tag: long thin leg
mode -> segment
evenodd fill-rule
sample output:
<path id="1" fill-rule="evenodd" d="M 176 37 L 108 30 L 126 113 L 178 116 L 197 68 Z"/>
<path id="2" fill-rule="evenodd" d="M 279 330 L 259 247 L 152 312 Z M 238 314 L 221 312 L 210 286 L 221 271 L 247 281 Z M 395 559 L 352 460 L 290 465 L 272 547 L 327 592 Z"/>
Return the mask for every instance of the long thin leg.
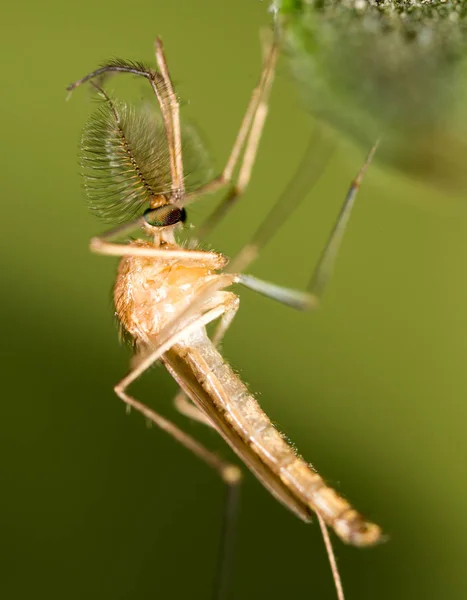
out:
<path id="1" fill-rule="evenodd" d="M 317 308 L 333 270 L 341 243 L 349 220 L 356 196 L 364 174 L 373 156 L 379 142 L 377 141 L 370 151 L 363 165 L 350 186 L 339 214 L 310 281 L 306 292 L 302 292 L 285 288 L 266 282 L 257 279 L 248 275 L 236 275 L 236 281 L 262 294 L 298 309 Z M 249 244 L 237 255 L 229 266 L 229 271 L 240 271 L 247 267 L 256 257 L 264 243 L 270 239 L 256 234 L 253 242 Z"/>
<path id="2" fill-rule="evenodd" d="M 344 595 L 342 583 L 335 555 L 327 527 L 325 521 L 319 513 L 316 514 L 320 527 L 328 558 L 330 565 L 335 587 L 338 600 L 345 600 Z"/>
<path id="3" fill-rule="evenodd" d="M 109 242 L 107 240 L 121 236 L 144 222 L 144 218 L 138 218 L 130 224 L 123 225 L 109 231 L 99 236 L 91 238 L 89 247 L 92 252 L 103 255 L 112 256 L 139 256 L 165 259 L 180 259 L 184 261 L 188 261 L 199 262 L 206 266 L 215 270 L 221 269 L 227 264 L 227 260 L 222 254 L 214 252 L 200 251 L 181 248 L 174 250 L 170 250 L 153 246 L 139 246 L 134 244 Z"/>
<path id="4" fill-rule="evenodd" d="M 278 41 L 275 37 L 266 56 L 262 74 L 258 85 L 253 92 L 251 98 L 229 158 L 220 176 L 200 188 L 191 194 L 187 194 L 182 203 L 184 205 L 196 199 L 199 195 L 215 191 L 231 182 L 233 177 L 233 172 L 240 158 L 243 146 L 246 144 L 237 181 L 231 188 L 223 200 L 207 220 L 200 228 L 198 236 L 203 237 L 224 218 L 248 185 L 255 160 L 259 143 L 268 111 L 268 99 L 273 80 L 278 53 Z"/>
<path id="5" fill-rule="evenodd" d="M 164 341 L 148 355 L 143 356 L 142 360 L 136 362 L 135 367 L 114 388 L 116 393 L 127 406 L 135 409 L 142 414 L 150 421 L 171 435 L 175 439 L 217 471 L 227 486 L 227 492 L 225 508 L 222 523 L 222 541 L 218 556 L 218 566 L 215 579 L 213 596 L 214 600 L 220 600 L 226 598 L 227 590 L 227 577 L 231 565 L 234 516 L 237 512 L 239 487 L 242 477 L 240 469 L 219 459 L 216 455 L 208 450 L 174 424 L 126 393 L 126 388 L 159 358 L 173 345 L 192 331 L 204 326 L 224 313 L 232 309 L 232 301 L 223 294 L 219 294 L 212 301 L 213 308 L 184 327 L 178 329 L 177 333 L 172 336 L 170 324 L 168 334 L 160 336 Z"/>
<path id="6" fill-rule="evenodd" d="M 378 139 L 370 150 L 364 163 L 356 177 L 351 184 L 342 207 L 332 231 L 308 286 L 308 291 L 317 298 L 321 297 L 332 273 L 340 246 L 350 218 L 356 196 L 361 184 L 364 175 L 373 157 L 379 143 Z"/>
<path id="7" fill-rule="evenodd" d="M 93 252 L 104 255 L 117 256 L 137 256 L 172 259 L 179 259 L 185 261 L 203 262 L 213 269 L 220 269 L 225 265 L 226 261 L 225 257 L 218 253 L 182 249 L 178 250 L 168 250 L 161 248 L 139 246 L 135 246 L 130 244 L 115 244 L 103 242 L 100 238 L 92 238 L 90 244 L 90 248 Z"/>
<path id="8" fill-rule="evenodd" d="M 268 214 L 251 239 L 238 253 L 233 259 L 229 267 L 230 271 L 239 273 L 245 270 L 258 256 L 260 251 L 270 240 L 277 231 L 286 221 L 305 198 L 306 194 L 320 177 L 329 161 L 334 145 L 324 129 L 318 124 L 315 129 L 315 134 L 311 139 L 295 172 Z"/>
<path id="9" fill-rule="evenodd" d="M 317 308 L 316 300 L 313 296 L 306 292 L 289 288 L 265 281 L 250 275 L 242 274 L 235 275 L 235 282 L 240 284 L 266 297 L 298 310 L 309 310 Z"/>
<path id="10" fill-rule="evenodd" d="M 218 472 L 223 480 L 228 484 L 232 484 L 232 480 L 239 480 L 241 477 L 241 471 L 237 467 L 218 458 L 216 454 L 207 449 L 191 436 L 182 430 L 176 425 L 153 410 L 121 390 L 119 390 L 118 395 L 126 405 L 134 409 L 145 417 L 149 422 L 154 424 L 166 432 L 182 445 Z M 240 473 L 239 477 L 234 473 L 237 468 Z"/>
<path id="11" fill-rule="evenodd" d="M 227 600 L 229 595 L 229 583 L 234 564 L 235 536 L 236 530 L 235 526 L 238 518 L 240 494 L 240 485 L 243 477 L 242 473 L 238 467 L 234 467 L 235 471 L 233 473 L 234 479 L 227 488 L 222 522 L 220 540 L 218 554 L 218 566 L 214 580 L 213 587 L 213 600 Z"/>

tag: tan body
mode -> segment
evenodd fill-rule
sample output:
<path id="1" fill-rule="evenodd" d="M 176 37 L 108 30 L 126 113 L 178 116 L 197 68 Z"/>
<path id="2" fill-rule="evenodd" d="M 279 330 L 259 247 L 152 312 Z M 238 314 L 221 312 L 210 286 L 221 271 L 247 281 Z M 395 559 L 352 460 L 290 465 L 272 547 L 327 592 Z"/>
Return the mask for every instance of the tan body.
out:
<path id="1" fill-rule="evenodd" d="M 203 326 L 184 336 L 160 358 L 168 370 L 194 404 L 204 413 L 215 428 L 249 468 L 274 496 L 304 521 L 310 521 L 313 512 L 318 512 L 344 541 L 359 546 L 373 544 L 380 538 L 380 528 L 368 522 L 331 488 L 327 486 L 319 474 L 301 458 L 281 435 L 239 378 L 225 361 L 209 339 Z M 158 336 L 174 317 L 193 305 L 206 285 L 222 277 L 216 270 L 193 262 L 174 259 L 166 260 L 146 257 L 128 256 L 121 259 L 115 289 L 116 312 L 124 328 L 134 337 L 137 346 L 144 354 L 156 346 Z M 212 303 L 212 298 L 206 298 L 199 308 L 199 312 Z M 139 246 L 150 247 L 151 243 L 138 243 Z M 173 250 L 175 246 L 171 244 L 166 247 Z"/>
<path id="2" fill-rule="evenodd" d="M 178 259 L 158 260 L 151 257 L 127 256 L 120 261 L 114 291 L 114 300 L 116 313 L 121 324 L 134 339 L 138 346 L 142 344 L 151 345 L 157 336 L 174 317 L 190 306 L 193 300 L 203 288 L 205 284 L 215 280 L 219 276 L 213 267 L 222 266 L 227 262 L 221 259 L 211 266 L 184 262 Z M 155 247 L 153 243 L 140 241 L 130 244 L 140 248 L 148 248 Z M 172 250 L 179 247 L 174 244 L 168 244 L 161 246 Z"/>

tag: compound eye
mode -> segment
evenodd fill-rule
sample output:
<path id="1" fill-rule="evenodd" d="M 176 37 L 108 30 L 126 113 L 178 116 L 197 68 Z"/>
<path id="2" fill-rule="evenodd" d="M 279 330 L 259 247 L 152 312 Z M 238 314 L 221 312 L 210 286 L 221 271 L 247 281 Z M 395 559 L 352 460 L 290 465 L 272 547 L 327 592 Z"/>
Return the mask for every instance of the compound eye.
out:
<path id="1" fill-rule="evenodd" d="M 149 208 L 145 211 L 144 218 L 148 224 L 154 227 L 164 227 L 174 225 L 180 222 L 184 222 L 186 218 L 186 211 L 172 204 L 168 204 L 154 209 Z"/>

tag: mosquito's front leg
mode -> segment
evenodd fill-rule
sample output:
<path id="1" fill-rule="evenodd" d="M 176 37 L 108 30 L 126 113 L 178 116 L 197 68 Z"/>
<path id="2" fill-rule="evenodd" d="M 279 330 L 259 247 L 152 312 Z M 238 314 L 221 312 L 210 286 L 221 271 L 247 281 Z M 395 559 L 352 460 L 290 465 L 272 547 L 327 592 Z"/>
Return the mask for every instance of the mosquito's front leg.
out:
<path id="1" fill-rule="evenodd" d="M 221 270 L 227 263 L 227 258 L 220 253 L 181 249 L 174 250 L 161 248 L 139 246 L 131 244 L 122 244 L 107 242 L 100 238 L 96 237 L 91 239 L 90 246 L 91 251 L 98 254 L 112 256 L 136 256 L 166 259 L 179 259 L 183 261 L 200 263 L 209 268 L 215 270 Z"/>
<path id="2" fill-rule="evenodd" d="M 182 248 L 176 249 L 167 249 L 163 247 L 151 246 L 141 246 L 130 243 L 118 243 L 110 240 L 122 237 L 145 224 L 145 220 L 143 216 L 129 223 L 112 229 L 102 235 L 91 238 L 89 247 L 92 252 L 103 255 L 112 256 L 137 256 L 167 259 L 179 259 L 183 261 L 199 263 L 213 270 L 219 270 L 225 267 L 228 261 L 226 257 L 219 253 L 203 251 L 191 250 Z"/>

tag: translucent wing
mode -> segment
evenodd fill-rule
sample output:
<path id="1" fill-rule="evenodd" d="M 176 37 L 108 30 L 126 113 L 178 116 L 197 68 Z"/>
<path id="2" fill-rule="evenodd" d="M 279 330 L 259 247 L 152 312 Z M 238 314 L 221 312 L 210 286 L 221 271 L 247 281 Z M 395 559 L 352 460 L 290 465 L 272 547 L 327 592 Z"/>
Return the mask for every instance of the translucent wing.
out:
<path id="1" fill-rule="evenodd" d="M 81 163 L 85 190 L 92 212 L 107 221 L 120 223 L 129 219 L 147 204 L 152 196 L 171 193 L 170 160 L 164 126 L 160 115 L 155 108 L 147 103 L 137 107 L 113 100 L 103 93 L 104 100 L 96 111 L 90 117 L 84 129 L 81 142 Z M 182 124 L 182 151 L 184 156 L 187 189 L 194 189 L 205 182 L 211 174 L 208 157 L 201 140 L 192 126 Z"/>

